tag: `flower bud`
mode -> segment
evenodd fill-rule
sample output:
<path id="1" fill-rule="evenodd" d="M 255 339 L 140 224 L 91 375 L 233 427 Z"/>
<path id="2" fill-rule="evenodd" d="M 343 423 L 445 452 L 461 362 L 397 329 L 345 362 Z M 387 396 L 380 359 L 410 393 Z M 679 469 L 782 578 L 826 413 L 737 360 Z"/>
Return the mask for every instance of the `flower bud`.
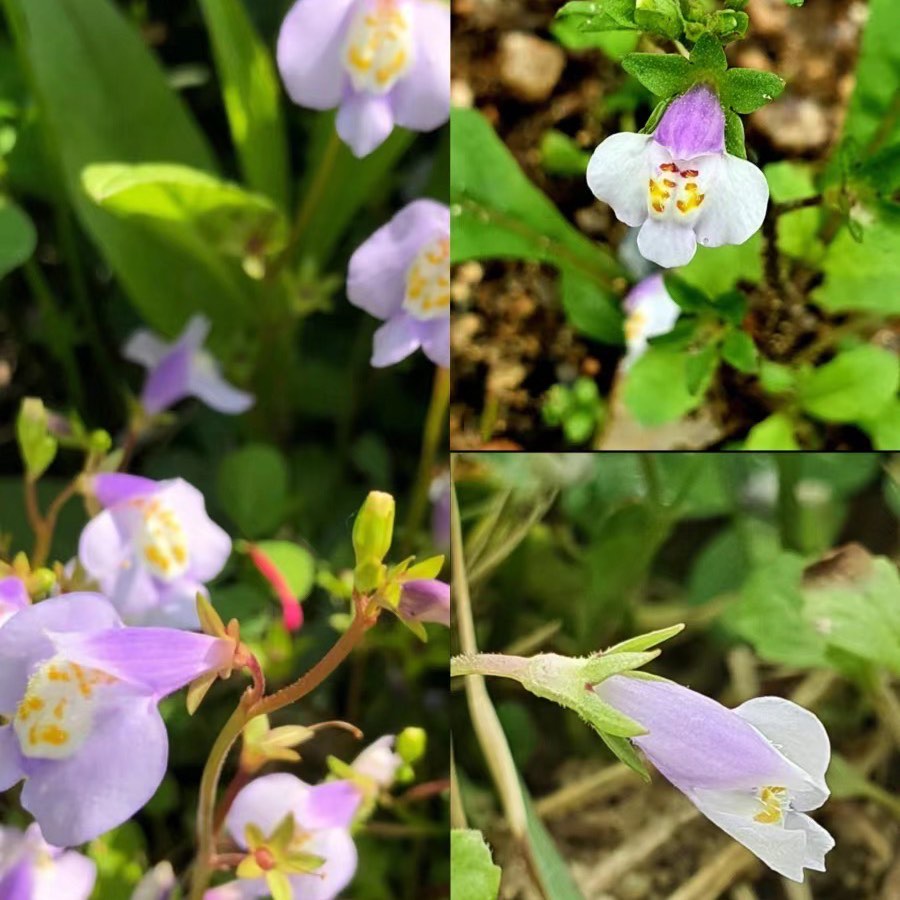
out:
<path id="1" fill-rule="evenodd" d="M 58 448 L 58 442 L 49 432 L 48 412 L 39 398 L 25 398 L 22 403 L 16 424 L 16 433 L 20 451 L 25 467 L 27 476 L 30 481 L 35 481 L 40 478 L 55 458 Z"/>
<path id="2" fill-rule="evenodd" d="M 396 738 L 396 751 L 405 763 L 412 764 L 421 759 L 425 752 L 427 744 L 427 735 L 424 729 L 417 727 L 406 727 Z"/>
<path id="3" fill-rule="evenodd" d="M 383 570 L 382 563 L 391 546 L 393 535 L 395 511 L 395 501 L 391 495 L 383 492 L 374 491 L 369 493 L 354 523 L 352 538 L 356 559 L 356 589 L 364 593 L 369 593 L 377 588 Z"/>

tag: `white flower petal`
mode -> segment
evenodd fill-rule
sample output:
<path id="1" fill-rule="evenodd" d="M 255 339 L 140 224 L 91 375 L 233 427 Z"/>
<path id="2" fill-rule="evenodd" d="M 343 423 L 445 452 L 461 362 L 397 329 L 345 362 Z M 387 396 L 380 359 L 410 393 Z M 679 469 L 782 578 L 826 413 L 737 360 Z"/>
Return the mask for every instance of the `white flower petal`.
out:
<path id="1" fill-rule="evenodd" d="M 193 367 L 189 377 L 189 387 L 192 394 L 214 410 L 226 414 L 236 415 L 247 411 L 255 402 L 254 396 L 235 387 L 225 380 L 218 371 L 212 371 L 207 368 Z"/>
<path id="2" fill-rule="evenodd" d="M 695 226 L 698 243 L 706 247 L 716 247 L 728 244 L 742 244 L 760 229 L 765 216 L 769 195 L 768 185 L 762 171 L 752 163 L 726 153 L 716 165 L 717 171 L 707 187 L 705 206 Z"/>
<path id="3" fill-rule="evenodd" d="M 647 155 L 652 136 L 626 132 L 611 135 L 596 148 L 587 168 L 587 183 L 594 195 L 611 206 L 619 220 L 630 226 L 639 226 L 648 216 L 647 197 L 647 187 L 650 163 Z"/>
<path id="4" fill-rule="evenodd" d="M 711 792 L 699 790 L 692 793 L 690 797 L 701 812 L 724 831 L 752 852 L 773 870 L 794 881 L 803 882 L 803 871 L 807 841 L 805 830 L 785 827 L 779 824 L 766 824 L 757 822 L 750 817 L 732 812 L 732 804 L 723 801 L 722 792 Z"/>
<path id="5" fill-rule="evenodd" d="M 170 345 L 148 330 L 140 329 L 133 333 L 124 346 L 122 352 L 125 359 L 149 368 L 154 368 L 168 352 Z"/>
<path id="6" fill-rule="evenodd" d="M 690 226 L 671 221 L 648 218 L 638 236 L 638 248 L 645 258 L 665 268 L 672 268 L 684 265 L 690 262 L 696 251 L 696 240 L 694 232 Z"/>
<path id="7" fill-rule="evenodd" d="M 811 788 L 796 794 L 794 807 L 801 810 L 815 809 L 823 804 L 829 793 L 824 778 L 831 756 L 829 737 L 823 725 L 814 714 L 790 701 L 780 697 L 762 697 L 749 700 L 735 709 L 735 713 L 755 727 L 783 756 L 810 776 Z"/>
<path id="8" fill-rule="evenodd" d="M 804 867 L 825 872 L 824 856 L 836 845 L 834 839 L 828 831 L 808 816 L 800 813 L 791 812 L 785 817 L 785 829 L 803 831 L 806 836 L 806 853 L 803 863 Z"/>

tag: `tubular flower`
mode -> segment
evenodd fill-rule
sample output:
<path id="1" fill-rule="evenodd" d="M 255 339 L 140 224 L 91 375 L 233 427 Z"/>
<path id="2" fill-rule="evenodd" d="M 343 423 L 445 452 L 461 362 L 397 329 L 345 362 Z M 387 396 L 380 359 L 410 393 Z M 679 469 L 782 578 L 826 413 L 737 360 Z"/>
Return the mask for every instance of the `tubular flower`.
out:
<path id="1" fill-rule="evenodd" d="M 350 261 L 347 290 L 350 302 L 385 322 L 375 333 L 371 364 L 375 367 L 387 367 L 404 359 L 421 347 L 427 357 L 439 366 L 448 368 L 450 363 L 449 329 L 450 319 L 450 223 L 448 206 L 429 200 L 418 200 L 408 205 L 357 249 Z"/>
<path id="2" fill-rule="evenodd" d="M 819 808 L 830 794 L 823 777 L 830 761 L 830 741 L 820 721 L 810 712 L 785 699 L 774 697 L 754 698 L 731 711 L 711 699 L 674 683 L 621 676 L 610 677 L 593 688 L 600 698 L 641 724 L 649 733 L 632 739 L 659 771 L 719 827 L 758 856 L 768 866 L 785 877 L 802 883 L 805 868 L 825 871 L 824 856 L 835 844 L 830 834 L 804 813 Z"/>
<path id="3" fill-rule="evenodd" d="M 0 628 L 20 610 L 29 605 L 30 599 L 23 583 L 18 577 L 13 576 L 0 579 Z"/>
<path id="4" fill-rule="evenodd" d="M 6 790 L 25 778 L 20 802 L 36 818 L 46 839 L 57 846 L 72 846 L 88 841 L 127 820 L 150 800 L 164 777 L 168 755 L 167 733 L 156 704 L 165 696 L 209 673 L 229 671 L 235 655 L 235 642 L 172 629 L 125 627 L 111 603 L 99 594 L 73 593 L 41 602 L 20 612 L 0 630 L 0 713 L 9 721 L 0 728 L 0 790 Z"/>
<path id="5" fill-rule="evenodd" d="M 229 414 L 241 414 L 254 404 L 253 396 L 234 387 L 222 377 L 218 362 L 202 348 L 210 329 L 210 323 L 204 316 L 193 316 L 175 343 L 169 344 L 146 329 L 134 333 L 123 348 L 124 358 L 148 368 L 148 376 L 141 395 L 142 406 L 149 414 L 159 414 L 187 397 L 195 397 L 216 411 Z"/>
<path id="6" fill-rule="evenodd" d="M 707 247 L 744 243 L 762 226 L 769 194 L 766 178 L 754 164 L 725 152 L 725 117 L 718 98 L 708 86 L 698 85 L 671 103 L 653 135 L 618 133 L 606 139 L 595 151 L 587 170 L 588 185 L 597 198 L 611 205 L 618 219 L 633 227 L 641 226 L 637 244 L 642 256 L 667 269 L 687 264 L 693 257 L 698 243 Z"/>
<path id="7" fill-rule="evenodd" d="M 198 593 L 206 595 L 204 584 L 220 573 L 231 551 L 231 541 L 227 534 L 207 516 L 203 494 L 182 479 L 157 482 L 146 478 L 124 474 L 99 474 L 91 479 L 91 488 L 104 510 L 87 524 L 80 537 L 79 558 L 85 569 L 110 599 L 128 625 L 165 625 L 181 628 L 199 628 L 195 598 Z"/>
<path id="8" fill-rule="evenodd" d="M 427 133 L 448 121 L 450 105 L 450 7 L 441 0 L 297 0 L 285 19 L 278 39 L 277 60 L 289 96 L 300 106 L 321 110 L 338 108 L 336 126 L 339 135 L 357 157 L 364 157 L 376 149 L 390 134 L 395 125 Z"/>
<path id="9" fill-rule="evenodd" d="M 96 879 L 96 866 L 93 861 L 74 851 L 68 851 L 52 846 L 46 842 L 38 825 L 34 822 L 23 832 L 13 828 L 0 826 L 0 896 L 6 900 L 88 900 L 93 890 Z"/>
<path id="10" fill-rule="evenodd" d="M 247 855 L 236 871 L 240 880 L 206 892 L 204 900 L 245 900 L 269 896 L 299 900 L 332 900 L 350 883 L 356 871 L 357 853 L 349 829 L 360 802 L 359 791 L 348 781 L 332 781 L 313 787 L 288 774 L 280 773 L 256 779 L 238 794 L 226 820 L 226 827 L 234 841 Z"/>
<path id="11" fill-rule="evenodd" d="M 400 600 L 397 613 L 400 618 L 407 622 L 430 622 L 450 626 L 450 585 L 437 579 L 416 579 L 402 582 Z"/>
<path id="12" fill-rule="evenodd" d="M 627 350 L 623 365 L 627 369 L 642 356 L 649 346 L 649 339 L 668 333 L 672 330 L 680 314 L 680 308 L 672 299 L 667 290 L 662 275 L 655 275 L 645 279 L 633 288 L 624 301 L 624 306 L 627 316 L 625 323 L 625 331 Z"/>

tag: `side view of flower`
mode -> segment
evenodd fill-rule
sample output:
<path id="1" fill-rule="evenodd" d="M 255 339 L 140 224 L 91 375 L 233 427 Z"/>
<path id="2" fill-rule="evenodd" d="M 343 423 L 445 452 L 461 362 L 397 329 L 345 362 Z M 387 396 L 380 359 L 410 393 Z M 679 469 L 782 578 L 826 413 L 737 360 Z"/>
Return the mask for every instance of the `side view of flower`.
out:
<path id="1" fill-rule="evenodd" d="M 654 275 L 643 280 L 630 291 L 623 304 L 627 316 L 624 326 L 627 350 L 623 363 L 624 369 L 630 367 L 648 348 L 650 339 L 670 332 L 681 314 L 681 309 L 670 296 L 662 275 Z"/>
<path id="2" fill-rule="evenodd" d="M 675 683 L 616 675 L 593 687 L 598 696 L 645 727 L 648 732 L 632 739 L 659 771 L 697 806 L 708 818 L 779 873 L 795 881 L 803 882 L 805 868 L 825 872 L 824 857 L 834 845 L 832 836 L 805 813 L 820 807 L 830 795 L 824 778 L 831 756 L 828 734 L 816 716 L 793 702 L 777 697 L 756 697 L 731 710 L 710 699 Z"/>
<path id="3" fill-rule="evenodd" d="M 94 888 L 97 872 L 95 863 L 78 852 L 62 850 L 47 843 L 38 825 L 34 823 L 23 832 L 15 828 L 0 826 L 0 897 L 9 900 L 88 900 Z"/>
<path id="4" fill-rule="evenodd" d="M 725 113 L 714 90 L 701 83 L 671 102 L 653 134 L 619 133 L 608 138 L 595 150 L 587 169 L 588 186 L 597 198 L 611 205 L 619 221 L 640 229 L 637 246 L 644 257 L 667 269 L 686 264 L 693 258 L 697 246 L 714 247 L 745 242 L 761 227 L 770 195 L 764 174 L 752 163 L 725 151 Z"/>
<path id="5" fill-rule="evenodd" d="M 338 108 L 336 126 L 339 135 L 357 157 L 367 156 L 385 141 L 395 125 L 426 133 L 442 126 L 450 116 L 450 9 L 442 0 L 298 0 L 284 21 L 278 43 L 278 64 L 288 92 L 297 105 L 320 110 Z"/>

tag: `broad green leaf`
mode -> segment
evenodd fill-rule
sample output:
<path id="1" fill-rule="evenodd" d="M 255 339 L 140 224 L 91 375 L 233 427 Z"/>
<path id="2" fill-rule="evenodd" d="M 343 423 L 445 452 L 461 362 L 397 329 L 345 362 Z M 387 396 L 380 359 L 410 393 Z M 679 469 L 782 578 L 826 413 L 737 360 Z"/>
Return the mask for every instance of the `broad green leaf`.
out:
<path id="1" fill-rule="evenodd" d="M 775 413 L 753 427 L 750 431 L 742 449 L 760 451 L 764 450 L 773 451 L 800 450 L 800 446 L 795 436 L 794 422 L 784 413 Z"/>
<path id="2" fill-rule="evenodd" d="M 897 395 L 900 384 L 900 359 L 894 353 L 872 346 L 864 346 L 838 354 L 836 358 L 802 378 L 798 394 L 799 403 L 807 413 L 828 422 L 855 422 L 867 420 L 880 414 Z"/>
<path id="3" fill-rule="evenodd" d="M 258 541 L 255 546 L 268 557 L 285 580 L 292 593 L 299 602 L 307 598 L 315 584 L 316 572 L 316 562 L 311 553 L 304 547 L 290 541 L 278 540 Z"/>
<path id="4" fill-rule="evenodd" d="M 727 71 L 722 82 L 721 97 L 723 105 L 731 108 L 741 114 L 750 114 L 780 96 L 785 86 L 785 81 L 776 74 L 753 69 L 734 68 Z"/>
<path id="5" fill-rule="evenodd" d="M 813 300 L 830 312 L 868 311 L 887 316 L 900 315 L 900 292 L 896 289 L 900 281 L 900 255 L 896 252 L 900 243 L 900 204 L 883 202 L 866 211 L 867 219 L 863 243 L 857 242 L 845 227 L 831 245 L 823 263 L 824 283 L 813 292 Z"/>
<path id="6" fill-rule="evenodd" d="M 564 269 L 561 274 L 562 305 L 568 320 L 579 332 L 592 339 L 611 344 L 620 344 L 624 343 L 623 324 L 623 316 L 618 305 L 594 281 L 584 277 L 578 271 L 571 269 Z"/>
<path id="7" fill-rule="evenodd" d="M 189 167 L 164 164 L 123 165 L 119 164 L 101 164 L 85 168 L 82 179 L 86 194 L 99 206 L 118 216 L 149 220 L 159 228 L 162 235 L 194 245 L 205 242 L 212 249 L 237 258 L 270 255 L 282 249 L 286 239 L 287 225 L 283 215 L 269 198 Z"/>
<path id="8" fill-rule="evenodd" d="M 804 588 L 806 618 L 822 633 L 829 645 L 900 674 L 900 576 L 895 563 L 886 558 L 873 558 L 864 553 L 859 561 L 835 571 L 832 575 L 815 579 Z"/>
<path id="9" fill-rule="evenodd" d="M 82 194 L 81 173 L 86 166 L 103 161 L 130 163 L 169 161 L 208 171 L 216 169 L 210 150 L 140 35 L 109 0 L 2 0 L 19 46 L 28 62 L 41 117 L 62 168 L 63 177 L 78 215 L 147 324 L 169 335 L 181 328 L 188 308 L 206 314 L 215 322 L 227 322 L 230 328 L 248 320 L 253 310 L 245 290 L 227 266 L 216 260 L 199 258 L 182 245 L 172 245 L 143 223 L 120 220 L 99 209 Z"/>
<path id="10" fill-rule="evenodd" d="M 708 369 L 692 394 L 688 387 L 687 372 L 687 355 L 667 348 L 651 346 L 629 372 L 625 383 L 624 394 L 625 402 L 631 412 L 642 425 L 649 427 L 662 425 L 680 418 L 701 404 L 712 377 L 713 369 Z"/>
<path id="11" fill-rule="evenodd" d="M 746 332 L 739 330 L 731 330 L 726 336 L 722 343 L 721 350 L 724 361 L 739 371 L 746 374 L 752 374 L 757 371 L 759 363 L 759 355 L 755 344 L 750 336 Z"/>
<path id="12" fill-rule="evenodd" d="M 856 87 L 850 103 L 844 129 L 844 138 L 853 138 L 862 146 L 868 145 L 878 135 L 883 144 L 893 143 L 900 132 L 900 120 L 897 115 L 897 85 L 900 80 L 900 43 L 896 38 L 900 25 L 900 9 L 894 0 L 870 0 L 867 9 L 867 20 L 856 71 Z"/>
<path id="13" fill-rule="evenodd" d="M 480 831 L 469 829 L 451 829 L 451 900 L 495 900 L 499 891 L 501 876 L 501 869 L 493 863 L 490 851 Z"/>
<path id="14" fill-rule="evenodd" d="M 663 98 L 667 98 L 685 91 L 692 84 L 692 71 L 690 61 L 677 54 L 632 53 L 622 59 L 622 67 L 653 94 Z"/>
<path id="15" fill-rule="evenodd" d="M 564 303 L 568 309 L 580 308 L 579 318 L 583 323 L 589 318 L 584 303 L 606 306 L 603 312 L 595 315 L 591 309 L 592 336 L 611 341 L 621 341 L 621 331 L 612 324 L 619 314 L 611 279 L 625 274 L 610 253 L 587 239 L 564 218 L 552 202 L 529 181 L 484 117 L 474 110 L 457 109 L 452 112 L 451 212 L 453 236 L 452 253 L 454 262 L 476 259 L 522 259 L 540 261 L 556 266 L 563 274 Z M 598 315 L 603 324 L 596 325 Z"/>
<path id="16" fill-rule="evenodd" d="M 717 248 L 698 247 L 693 260 L 685 267 L 679 269 L 679 275 L 683 280 L 713 296 L 727 292 L 740 281 L 758 283 L 762 277 L 761 239 L 758 233 L 741 245 L 730 245 Z"/>
<path id="17" fill-rule="evenodd" d="M 284 515 L 288 492 L 288 476 L 287 465 L 281 453 L 273 446 L 262 444 L 249 444 L 227 455 L 221 462 L 218 473 L 218 497 L 221 505 L 246 537 L 255 538 L 271 533 L 280 525 Z"/>
<path id="18" fill-rule="evenodd" d="M 402 159 L 413 142 L 415 133 L 397 127 L 380 147 L 363 159 L 357 159 L 336 135 L 334 113 L 316 113 L 309 144 L 309 152 L 298 192 L 300 204 L 311 203 L 298 250 L 299 256 L 314 259 L 321 265 L 328 262 L 360 211 L 368 205 L 375 205 L 390 192 L 393 182 L 391 176 L 399 167 Z"/>
<path id="19" fill-rule="evenodd" d="M 246 181 L 250 187 L 268 196 L 282 209 L 287 209 L 289 198 L 289 170 L 286 137 L 281 101 L 281 86 L 269 51 L 256 32 L 241 0 L 199 0 L 208 29 L 232 136 Z"/>
<path id="20" fill-rule="evenodd" d="M 870 436 L 875 449 L 884 451 L 897 450 L 900 446 L 900 399 L 896 399 L 872 418 L 858 423 Z"/>
<path id="21" fill-rule="evenodd" d="M 33 255 L 37 242 L 37 235 L 31 219 L 20 207 L 4 198 L 0 198 L 0 279 L 25 262 Z"/>

